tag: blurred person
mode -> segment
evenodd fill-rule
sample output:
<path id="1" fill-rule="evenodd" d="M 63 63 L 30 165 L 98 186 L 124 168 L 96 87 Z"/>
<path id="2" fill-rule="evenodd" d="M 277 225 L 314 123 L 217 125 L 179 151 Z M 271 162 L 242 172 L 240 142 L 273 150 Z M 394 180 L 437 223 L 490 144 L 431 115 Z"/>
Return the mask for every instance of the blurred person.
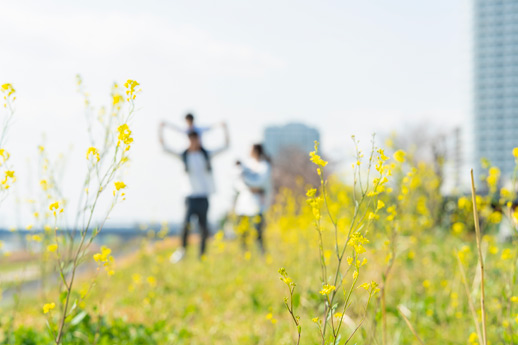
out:
<path id="1" fill-rule="evenodd" d="M 184 258 L 190 229 L 190 221 L 193 216 L 197 217 L 201 235 L 200 254 L 200 258 L 205 252 L 207 239 L 209 235 L 207 216 L 209 205 L 209 198 L 215 191 L 211 161 L 214 157 L 228 149 L 229 145 L 229 139 L 228 128 L 224 122 L 223 127 L 225 139 L 224 145 L 220 148 L 216 150 L 206 150 L 203 146 L 200 139 L 200 134 L 195 131 L 188 132 L 189 146 L 184 152 L 178 152 L 168 147 L 165 143 L 163 133 L 166 126 L 162 121 L 159 128 L 159 139 L 164 151 L 171 154 L 182 161 L 189 179 L 189 183 L 190 191 L 187 196 L 185 201 L 186 205 L 186 211 L 182 231 L 182 246 L 173 253 L 170 258 L 171 262 L 176 263 Z"/>
<path id="2" fill-rule="evenodd" d="M 186 128 L 182 128 L 175 125 L 171 123 L 166 122 L 162 122 L 163 126 L 181 133 L 189 134 L 191 132 L 196 132 L 200 138 L 200 141 L 203 136 L 203 134 L 219 126 L 223 126 L 225 123 L 220 123 L 209 126 L 199 126 L 195 124 L 195 119 L 193 113 L 189 113 L 185 115 Z"/>
<path id="3" fill-rule="evenodd" d="M 502 219 L 499 224 L 499 229 L 497 238 L 500 243 L 512 242 L 514 236 L 518 225 L 515 218 L 515 213 L 518 206 L 518 200 L 514 200 L 509 206 L 504 206 L 500 211 L 503 215 Z"/>
<path id="4" fill-rule="evenodd" d="M 237 161 L 238 173 L 239 178 L 236 180 L 235 189 L 234 213 L 238 218 L 239 226 L 243 227 L 240 231 L 244 247 L 246 246 L 249 233 L 249 228 L 253 225 L 257 233 L 257 240 L 262 253 L 265 253 L 264 236 L 264 227 L 265 225 L 264 216 L 271 202 L 272 187 L 271 178 L 271 165 L 270 160 L 261 144 L 254 144 L 251 149 L 250 158 L 243 162 Z"/>

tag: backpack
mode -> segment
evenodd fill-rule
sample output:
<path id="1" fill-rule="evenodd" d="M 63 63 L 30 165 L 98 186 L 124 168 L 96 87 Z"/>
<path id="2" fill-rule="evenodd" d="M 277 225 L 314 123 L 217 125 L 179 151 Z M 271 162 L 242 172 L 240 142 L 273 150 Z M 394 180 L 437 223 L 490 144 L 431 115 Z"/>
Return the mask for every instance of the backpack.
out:
<path id="1" fill-rule="evenodd" d="M 206 162 L 206 167 L 207 171 L 211 171 L 212 169 L 211 165 L 209 152 L 202 147 L 201 146 L 200 150 Z M 188 150 L 185 150 L 182 154 L 182 159 L 184 163 L 186 173 L 187 171 L 188 173 L 188 167 L 187 160 Z"/>

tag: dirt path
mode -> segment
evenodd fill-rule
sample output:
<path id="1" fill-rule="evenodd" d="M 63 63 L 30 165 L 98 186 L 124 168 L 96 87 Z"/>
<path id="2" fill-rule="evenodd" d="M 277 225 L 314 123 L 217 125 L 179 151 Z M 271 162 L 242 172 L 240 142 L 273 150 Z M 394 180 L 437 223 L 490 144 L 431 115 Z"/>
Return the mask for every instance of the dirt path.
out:
<path id="1" fill-rule="evenodd" d="M 0 291 L 1 295 L 0 301 L 0 305 L 8 305 L 13 303 L 15 295 L 22 296 L 26 293 L 31 293 L 42 288 L 42 280 L 40 274 L 40 269 L 36 264 L 31 262 L 25 267 L 3 273 L 0 273 L 0 285 L 9 286 Z M 125 267 L 135 260 L 137 255 L 140 250 L 140 243 L 133 243 L 130 245 L 126 245 L 116 250 L 113 254 L 118 266 Z M 173 248 L 179 244 L 179 238 L 175 237 L 148 244 L 147 250 L 153 251 L 168 248 Z M 98 266 L 93 261 L 78 268 L 79 280 L 86 275 L 94 273 Z M 53 285 L 58 283 L 59 276 L 55 271 L 48 279 L 48 283 Z M 198 241 L 198 236 L 194 235 L 190 242 L 194 244 Z"/>

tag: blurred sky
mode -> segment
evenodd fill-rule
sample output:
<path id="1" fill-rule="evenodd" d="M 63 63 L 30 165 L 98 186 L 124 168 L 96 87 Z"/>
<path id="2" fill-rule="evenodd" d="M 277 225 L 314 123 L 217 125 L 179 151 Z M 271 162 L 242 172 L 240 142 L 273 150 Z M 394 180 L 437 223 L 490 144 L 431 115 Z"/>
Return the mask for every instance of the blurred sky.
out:
<path id="1" fill-rule="evenodd" d="M 372 132 L 384 134 L 424 121 L 442 127 L 466 124 L 470 109 L 470 8 L 468 0 L 446 0 L 424 1 L 406 0 L 332 1 L 272 0 L 252 1 L 223 0 L 213 1 L 0 1 L 0 81 L 14 84 L 18 92 L 16 121 L 11 129 L 8 144 L 18 176 L 18 185 L 0 211 L 0 226 L 24 226 L 30 223 L 23 200 L 31 197 L 30 185 L 38 182 L 34 175 L 36 146 L 42 142 L 42 132 L 46 135 L 45 146 L 55 155 L 67 152 L 69 167 L 64 179 L 65 193 L 73 200 L 79 189 L 76 177 L 83 176 L 86 165 L 84 154 L 87 147 L 82 101 L 75 88 L 75 75 L 80 72 L 95 104 L 109 104 L 110 84 L 130 78 L 140 81 L 144 91 L 137 101 L 140 109 L 133 125 L 135 141 L 131 165 L 127 172 L 128 198 L 112 215 L 112 224 L 130 224 L 135 221 L 180 221 L 183 211 L 181 187 L 185 181 L 182 164 L 162 153 L 156 137 L 158 123 L 163 118 L 183 125 L 183 114 L 192 110 L 202 125 L 228 120 L 232 141 L 232 149 L 215 163 L 219 193 L 212 198 L 211 213 L 213 219 L 229 207 L 231 162 L 247 153 L 250 144 L 260 139 L 264 125 L 299 121 L 321 130 L 323 148 L 339 156 L 351 154 L 351 133 L 367 142 Z M 209 141 L 214 145 L 218 138 L 215 134 Z"/>

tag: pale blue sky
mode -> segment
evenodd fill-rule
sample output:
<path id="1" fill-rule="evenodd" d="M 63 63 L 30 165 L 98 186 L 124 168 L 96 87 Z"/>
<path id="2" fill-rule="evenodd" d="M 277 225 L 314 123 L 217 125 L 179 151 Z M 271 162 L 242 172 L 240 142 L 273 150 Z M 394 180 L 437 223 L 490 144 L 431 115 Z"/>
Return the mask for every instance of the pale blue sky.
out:
<path id="1" fill-rule="evenodd" d="M 106 103 L 111 82 L 131 78 L 140 81 L 144 91 L 138 103 L 141 108 L 134 125 L 135 141 L 132 164 L 127 174 L 128 200 L 113 213 L 113 222 L 131 223 L 136 220 L 178 221 L 182 213 L 182 197 L 176 192 L 182 183 L 182 166 L 161 152 L 155 135 L 157 123 L 163 118 L 180 123 L 186 110 L 193 110 L 202 124 L 228 120 L 233 140 L 232 150 L 215 163 L 219 192 L 213 199 L 212 216 L 220 214 L 229 206 L 229 167 L 235 158 L 244 154 L 252 142 L 259 139 L 264 125 L 300 121 L 321 129 L 324 149 L 350 154 L 350 135 L 355 134 L 367 142 L 371 132 L 386 133 L 414 122 L 426 121 L 444 127 L 467 123 L 470 109 L 470 8 L 468 0 L 417 1 L 413 0 L 325 1 L 99 1 L 85 1 L 0 1 L 0 83 L 12 82 L 18 90 L 18 113 L 8 144 L 18 171 L 19 185 L 13 196 L 29 197 L 27 159 L 35 156 L 42 132 L 47 134 L 48 148 L 57 154 L 74 145 L 68 176 L 83 175 L 85 142 L 81 100 L 75 93 L 74 75 L 81 72 L 95 103 Z M 0 226 L 13 222 L 13 197 L 1 206 Z M 71 199 L 77 191 L 75 178 L 67 177 L 64 182 Z"/>

